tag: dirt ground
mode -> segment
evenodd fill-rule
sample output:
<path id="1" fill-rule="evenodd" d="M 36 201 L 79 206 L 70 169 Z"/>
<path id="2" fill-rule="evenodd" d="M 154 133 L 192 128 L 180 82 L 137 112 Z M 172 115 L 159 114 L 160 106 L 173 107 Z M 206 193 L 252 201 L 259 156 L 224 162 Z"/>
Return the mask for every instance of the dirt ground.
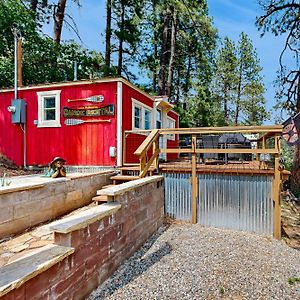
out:
<path id="1" fill-rule="evenodd" d="M 300 250 L 300 202 L 299 202 L 291 200 L 289 201 L 282 201 L 282 238 L 289 246 L 294 248 Z"/>
<path id="2" fill-rule="evenodd" d="M 18 176 L 24 175 L 28 175 L 40 173 L 40 171 L 37 171 L 25 170 L 17 166 L 11 161 L 1 154 L 0 155 L 0 178 L 2 178 L 5 173 L 7 177 Z"/>

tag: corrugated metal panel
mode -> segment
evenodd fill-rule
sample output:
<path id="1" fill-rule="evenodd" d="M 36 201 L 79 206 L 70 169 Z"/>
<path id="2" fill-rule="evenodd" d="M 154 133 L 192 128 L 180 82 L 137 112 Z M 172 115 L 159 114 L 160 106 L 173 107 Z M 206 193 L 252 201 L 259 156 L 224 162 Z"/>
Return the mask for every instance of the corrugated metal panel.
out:
<path id="1" fill-rule="evenodd" d="M 161 173 L 165 178 L 165 212 L 167 216 L 180 220 L 191 221 L 191 185 L 190 180 L 191 174 L 177 173 Z"/>
<path id="2" fill-rule="evenodd" d="M 206 174 L 198 175 L 199 196 L 198 197 L 198 223 L 205 226 L 212 226 L 222 228 L 228 228 L 272 235 L 273 231 L 273 203 L 271 195 L 272 185 L 272 177 L 268 176 L 246 176 L 228 175 Z"/>

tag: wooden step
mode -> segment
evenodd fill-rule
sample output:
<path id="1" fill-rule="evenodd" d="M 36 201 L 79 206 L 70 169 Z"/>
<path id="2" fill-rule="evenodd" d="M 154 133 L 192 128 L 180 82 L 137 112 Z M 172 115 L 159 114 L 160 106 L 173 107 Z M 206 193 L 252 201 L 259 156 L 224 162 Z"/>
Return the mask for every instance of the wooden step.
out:
<path id="1" fill-rule="evenodd" d="M 141 178 L 138 176 L 121 175 L 115 175 L 117 176 L 113 176 L 109 179 L 112 179 L 115 184 L 118 181 L 129 181 L 139 179 Z"/>
<path id="2" fill-rule="evenodd" d="M 92 201 L 97 203 L 98 205 L 100 201 L 102 203 L 108 202 L 108 197 L 103 195 L 99 195 L 101 196 L 96 196 L 92 198 Z"/>
<path id="3" fill-rule="evenodd" d="M 101 190 L 102 189 L 104 189 L 115 186 L 116 185 L 111 184 L 109 185 L 102 186 Z"/>
<path id="4" fill-rule="evenodd" d="M 125 167 L 120 167 L 117 169 L 124 171 L 140 171 L 140 167 L 138 166 L 123 166 Z M 157 169 L 153 166 L 152 166 L 147 170 L 151 171 L 155 171 Z"/>

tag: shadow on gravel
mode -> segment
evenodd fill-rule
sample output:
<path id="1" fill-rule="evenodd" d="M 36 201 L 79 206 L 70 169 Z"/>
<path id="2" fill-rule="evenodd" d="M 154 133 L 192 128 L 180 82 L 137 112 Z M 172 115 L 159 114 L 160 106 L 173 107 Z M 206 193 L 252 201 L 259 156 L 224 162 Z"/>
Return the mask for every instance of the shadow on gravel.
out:
<path id="1" fill-rule="evenodd" d="M 164 225 L 153 235 L 148 239 L 146 243 L 117 269 L 114 273 L 99 289 L 94 295 L 89 297 L 89 299 L 103 299 L 113 294 L 117 289 L 122 288 L 136 278 L 142 274 L 146 271 L 163 257 L 171 253 L 172 249 L 171 245 L 169 243 L 165 242 L 160 246 L 158 250 L 147 255 L 146 254 L 152 246 L 157 240 L 169 227 L 169 225 Z"/>

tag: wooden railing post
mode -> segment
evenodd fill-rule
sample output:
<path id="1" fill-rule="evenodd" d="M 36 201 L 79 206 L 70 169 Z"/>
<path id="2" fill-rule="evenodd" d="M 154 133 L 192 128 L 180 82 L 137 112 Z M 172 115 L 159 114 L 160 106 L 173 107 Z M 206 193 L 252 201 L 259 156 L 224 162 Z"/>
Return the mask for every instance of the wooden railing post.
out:
<path id="1" fill-rule="evenodd" d="M 159 138 L 158 138 L 154 141 L 153 145 L 153 149 L 152 154 L 155 155 L 158 150 L 159 152 Z M 158 168 L 158 155 L 156 155 L 154 160 L 153 163 L 156 169 Z"/>
<path id="2" fill-rule="evenodd" d="M 143 171 L 145 167 L 147 162 L 146 159 L 146 155 L 147 157 L 146 153 L 143 153 L 140 158 L 140 172 L 141 172 Z"/>
<path id="3" fill-rule="evenodd" d="M 279 153 L 275 155 L 274 176 L 272 184 L 272 196 L 274 203 L 274 230 L 273 234 L 275 239 L 280 240 L 281 238 L 281 204 L 280 193 L 281 183 L 280 164 L 279 160 L 280 154 L 280 137 L 276 135 L 275 140 L 275 149 L 277 149 Z"/>
<path id="4" fill-rule="evenodd" d="M 196 135 L 192 135 L 192 176 L 191 180 L 192 186 L 192 224 L 196 224 L 197 222 L 197 204 L 198 190 L 197 177 L 196 152 L 196 142 L 197 140 Z"/>
<path id="5" fill-rule="evenodd" d="M 122 160 L 122 164 L 123 166 L 126 162 L 126 140 L 127 136 L 126 132 L 123 132 L 123 144 L 122 142 L 123 146 L 123 151 Z"/>

